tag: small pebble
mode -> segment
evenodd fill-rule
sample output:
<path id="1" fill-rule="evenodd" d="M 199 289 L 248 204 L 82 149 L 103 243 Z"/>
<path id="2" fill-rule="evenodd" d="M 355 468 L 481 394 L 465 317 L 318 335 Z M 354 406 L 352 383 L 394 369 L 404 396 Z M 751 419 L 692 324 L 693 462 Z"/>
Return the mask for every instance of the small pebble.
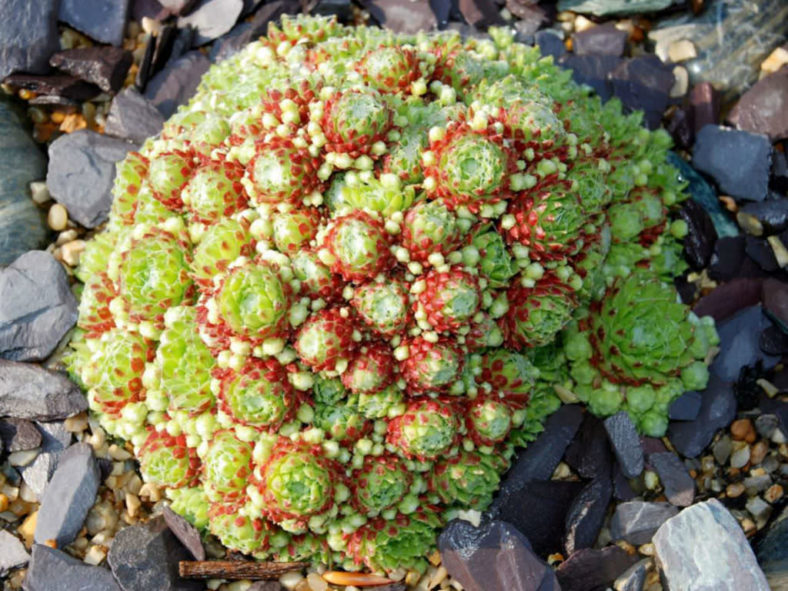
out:
<path id="1" fill-rule="evenodd" d="M 0 513 L 4 512 L 8 509 L 9 505 L 9 501 L 8 497 L 4 494 L 0 493 Z"/>
<path id="2" fill-rule="evenodd" d="M 64 428 L 68 431 L 74 433 L 79 433 L 87 429 L 88 425 L 88 418 L 87 413 L 83 412 L 83 413 L 69 417 L 64 421 Z"/>
<path id="3" fill-rule="evenodd" d="M 673 68 L 674 82 L 669 94 L 671 98 L 678 98 L 687 94 L 689 83 L 689 75 L 687 69 L 682 66 L 677 66 Z"/>
<path id="4" fill-rule="evenodd" d="M 642 555 L 647 556 L 653 556 L 655 553 L 655 547 L 653 543 L 649 542 L 640 546 L 637 551 Z"/>
<path id="5" fill-rule="evenodd" d="M 759 497 L 751 497 L 746 504 L 746 508 L 754 518 L 757 528 L 760 529 L 766 524 L 773 510 L 772 506 Z"/>
<path id="6" fill-rule="evenodd" d="M 730 458 L 730 467 L 740 469 L 747 465 L 750 459 L 750 446 L 745 445 L 737 449 L 733 452 Z"/>
<path id="7" fill-rule="evenodd" d="M 779 420 L 777 416 L 773 414 L 762 414 L 757 417 L 755 421 L 755 427 L 759 435 L 767 439 L 771 438 L 771 437 L 779 425 Z"/>
<path id="8" fill-rule="evenodd" d="M 73 240 L 65 244 L 61 248 L 61 255 L 64 262 L 73 268 L 78 265 L 81 253 L 85 249 L 86 245 L 85 241 L 81 240 Z"/>
<path id="9" fill-rule="evenodd" d="M 776 72 L 781 69 L 783 65 L 788 64 L 788 50 L 784 47 L 778 47 L 762 62 L 760 68 L 764 74 L 768 74 Z"/>
<path id="10" fill-rule="evenodd" d="M 685 40 L 678 40 L 671 43 L 668 48 L 668 56 L 671 62 L 677 63 L 697 57 L 697 51 L 695 45 L 689 40 L 683 39 Z"/>
<path id="11" fill-rule="evenodd" d="M 49 209 L 47 221 L 50 228 L 55 231 L 59 231 L 63 230 L 67 227 L 68 219 L 68 214 L 66 209 L 63 205 L 56 203 Z"/>
<path id="12" fill-rule="evenodd" d="M 764 499 L 770 503 L 774 503 L 778 500 L 784 495 L 784 491 L 783 487 L 779 484 L 774 484 L 767 489 L 764 494 Z"/>
<path id="13" fill-rule="evenodd" d="M 47 202 L 51 199 L 49 191 L 45 181 L 36 181 L 30 183 L 31 197 L 35 204 L 41 205 Z"/>
<path id="14" fill-rule="evenodd" d="M 724 435 L 713 445 L 713 455 L 718 464 L 725 465 L 729 459 L 732 449 L 732 445 L 731 440 L 728 436 Z"/>
<path id="15" fill-rule="evenodd" d="M 651 470 L 644 471 L 644 482 L 647 489 L 651 490 L 655 490 L 659 484 L 659 477 L 655 472 Z"/>
<path id="16" fill-rule="evenodd" d="M 749 419 L 740 419 L 732 422 L 730 429 L 731 434 L 734 440 L 741 441 L 746 441 L 749 443 L 753 443 L 756 438 L 756 433 L 752 421 Z"/>
<path id="17" fill-rule="evenodd" d="M 736 498 L 740 496 L 745 492 L 746 488 L 744 484 L 739 482 L 740 483 L 733 483 L 729 484 L 726 488 L 726 495 L 730 498 Z"/>
<path id="18" fill-rule="evenodd" d="M 757 465 L 761 463 L 764 459 L 769 450 L 767 442 L 761 440 L 755 443 L 751 448 L 750 457 L 750 461 L 752 465 Z"/>

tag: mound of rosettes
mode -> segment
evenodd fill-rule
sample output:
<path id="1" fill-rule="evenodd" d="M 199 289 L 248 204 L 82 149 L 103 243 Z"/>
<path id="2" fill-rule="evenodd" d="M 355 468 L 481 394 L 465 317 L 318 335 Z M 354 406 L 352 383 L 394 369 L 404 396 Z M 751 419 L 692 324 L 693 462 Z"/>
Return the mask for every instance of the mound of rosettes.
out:
<path id="1" fill-rule="evenodd" d="M 76 275 L 83 281 L 79 328 L 69 363 L 106 431 L 133 443 L 144 478 L 163 488 L 175 509 L 228 546 L 257 558 L 316 561 L 350 569 L 423 568 L 440 526 L 455 516 L 487 508 L 516 448 L 532 440 L 561 402 L 586 402 L 591 412 L 605 416 L 625 409 L 642 432 L 656 437 L 665 431 L 668 404 L 685 390 L 703 388 L 716 336 L 712 322 L 696 318 L 679 300 L 670 280 L 684 270 L 680 241 L 687 227 L 670 216 L 685 187 L 665 160 L 669 136 L 641 128 L 639 114 L 624 116 L 615 100 L 603 105 L 535 49 L 514 43 L 509 32 L 492 29 L 492 40 L 462 39 L 457 35 L 399 36 L 371 28 L 345 28 L 328 19 L 286 19 L 266 37 L 209 70 L 193 100 L 168 120 L 161 135 L 119 164 L 109 224 L 87 246 Z"/>

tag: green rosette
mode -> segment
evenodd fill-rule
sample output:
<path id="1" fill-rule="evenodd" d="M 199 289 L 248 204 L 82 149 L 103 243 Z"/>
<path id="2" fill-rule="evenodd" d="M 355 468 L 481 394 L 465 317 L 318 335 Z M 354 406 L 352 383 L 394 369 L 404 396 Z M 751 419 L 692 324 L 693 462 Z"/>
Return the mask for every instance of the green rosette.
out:
<path id="1" fill-rule="evenodd" d="M 211 534 L 215 535 L 224 546 L 234 548 L 246 554 L 253 554 L 267 550 L 269 543 L 269 531 L 270 527 L 265 520 L 259 517 L 252 518 L 241 513 L 242 506 L 218 502 L 212 505 L 208 513 L 209 524 L 208 528 Z"/>
<path id="2" fill-rule="evenodd" d="M 160 486 L 177 489 L 190 486 L 196 483 L 199 475 L 200 461 L 195 449 L 188 447 L 185 435 L 171 436 L 165 431 L 151 430 L 137 454 L 140 464 L 140 470 L 146 482 L 152 482 Z"/>
<path id="3" fill-rule="evenodd" d="M 533 287 L 523 287 L 520 283 L 516 283 L 508 290 L 507 295 L 510 306 L 503 320 L 502 325 L 507 343 L 511 348 L 518 349 L 525 347 L 537 347 L 549 344 L 570 320 L 577 305 L 575 296 L 571 288 L 551 275 L 547 275 Z"/>
<path id="4" fill-rule="evenodd" d="M 169 209 L 178 211 L 183 204 L 180 194 L 192 175 L 194 167 L 194 161 L 188 153 L 177 151 L 173 151 L 160 154 L 149 163 L 148 174 L 148 180 L 156 198 Z"/>
<path id="5" fill-rule="evenodd" d="M 357 210 L 349 214 L 335 219 L 325 237 L 325 246 L 333 257 L 332 271 L 341 275 L 346 281 L 361 282 L 373 278 L 387 269 L 393 263 L 389 247 L 389 238 L 380 220 L 362 211 Z"/>
<path id="6" fill-rule="evenodd" d="M 341 309 L 334 308 L 322 310 L 311 315 L 297 333 L 294 345 L 301 361 L 315 371 L 332 370 L 336 368 L 337 363 L 341 360 L 349 361 L 355 347 L 355 342 L 353 338 L 353 325 L 349 315 L 343 315 Z"/>
<path id="7" fill-rule="evenodd" d="M 344 445 L 350 445 L 366 434 L 371 426 L 364 416 L 359 412 L 355 406 L 348 403 L 341 403 L 333 405 L 315 404 L 313 425 L 324 431 L 328 437 Z"/>
<path id="8" fill-rule="evenodd" d="M 493 494 L 498 488 L 500 479 L 499 472 L 500 468 L 492 457 L 484 454 L 469 452 L 462 452 L 455 457 L 441 460 L 437 462 L 431 475 L 430 490 L 435 492 L 442 502 L 448 505 L 454 504 L 464 509 L 485 510 L 492 501 Z"/>
<path id="9" fill-rule="evenodd" d="M 503 239 L 499 233 L 494 231 L 486 231 L 477 234 L 472 241 L 472 245 L 477 249 L 479 256 L 478 268 L 481 273 L 488 281 L 491 287 L 496 288 L 505 287 L 518 271 L 515 261 L 507 249 Z"/>
<path id="10" fill-rule="evenodd" d="M 342 382 L 348 390 L 356 394 L 364 393 L 368 394 L 378 392 L 390 384 L 393 378 L 393 370 L 394 362 L 389 345 L 378 343 L 367 347 L 362 347 L 356 354 L 350 363 L 347 369 L 342 375 Z"/>
<path id="11" fill-rule="evenodd" d="M 483 355 L 482 360 L 480 377 L 482 381 L 490 384 L 494 390 L 508 394 L 529 394 L 536 380 L 540 375 L 540 371 L 525 355 L 505 349 L 500 348 L 489 351 Z"/>
<path id="12" fill-rule="evenodd" d="M 448 194 L 463 202 L 477 203 L 494 197 L 504 185 L 507 168 L 507 155 L 499 145 L 482 135 L 474 133 L 460 133 L 442 149 L 438 161 L 438 185 Z"/>
<path id="13" fill-rule="evenodd" d="M 369 153 L 373 144 L 382 140 L 391 125 L 392 113 L 382 96 L 375 90 L 369 87 L 361 89 L 352 89 L 338 93 L 327 101 L 322 127 L 328 142 L 327 147 L 329 151 L 349 154 L 354 157 Z"/>
<path id="14" fill-rule="evenodd" d="M 314 299 L 322 298 L 329 301 L 338 298 L 342 290 L 341 278 L 333 273 L 329 267 L 323 263 L 313 250 L 303 249 L 291 255 L 291 263 L 295 277 L 301 283 L 301 294 Z"/>
<path id="15" fill-rule="evenodd" d="M 425 313 L 427 322 L 436 330 L 440 332 L 456 332 L 460 327 L 467 326 L 479 310 L 482 298 L 477 279 L 472 275 L 458 267 L 453 267 L 447 271 L 432 270 L 424 277 L 425 288 L 418 296 L 418 300 Z"/>
<path id="16" fill-rule="evenodd" d="M 249 256 L 252 251 L 252 238 L 248 229 L 248 225 L 232 218 L 224 218 L 209 228 L 202 237 L 194 249 L 192 267 L 192 276 L 199 284 L 209 286 L 217 275 L 227 271 L 228 265 L 241 256 Z"/>
<path id="17" fill-rule="evenodd" d="M 412 394 L 417 394 L 421 392 L 437 392 L 447 390 L 459 377 L 462 370 L 463 357 L 459 350 L 447 339 L 442 339 L 435 343 L 428 341 L 420 336 L 405 342 L 409 353 L 407 358 L 399 364 L 400 373 L 407 383 L 409 389 Z"/>
<path id="18" fill-rule="evenodd" d="M 281 253 L 289 253 L 297 251 L 301 246 L 306 246 L 315 238 L 320 220 L 317 210 L 311 209 L 296 209 L 285 212 L 278 212 L 273 217 L 273 236 L 276 247 Z"/>
<path id="19" fill-rule="evenodd" d="M 369 327 L 384 336 L 392 335 L 402 330 L 407 324 L 410 318 L 408 295 L 406 288 L 400 281 L 393 280 L 388 282 L 369 282 L 357 288 L 354 292 L 352 303 L 353 307 Z"/>
<path id="20" fill-rule="evenodd" d="M 239 440 L 232 430 L 223 430 L 214 433 L 207 442 L 207 448 L 202 455 L 203 471 L 203 483 L 207 497 L 213 502 L 234 502 L 244 498 L 245 490 L 252 472 L 252 445 Z"/>
<path id="21" fill-rule="evenodd" d="M 208 515 L 210 503 L 202 487 L 198 486 L 189 488 L 169 489 L 166 494 L 172 499 L 171 509 L 175 512 L 183 517 L 196 528 L 200 530 L 206 529 L 208 525 Z"/>
<path id="22" fill-rule="evenodd" d="M 395 385 L 391 385 L 378 392 L 371 394 L 361 394 L 354 396 L 359 412 L 369 419 L 376 419 L 390 417 L 403 412 L 404 408 L 402 391 Z"/>
<path id="23" fill-rule="evenodd" d="M 408 250 L 411 260 L 423 262 L 433 253 L 447 254 L 457 246 L 462 237 L 462 233 L 455 214 L 451 211 L 442 199 L 432 201 L 420 201 L 408 210 L 404 218 L 402 234 L 402 246 Z"/>
<path id="24" fill-rule="evenodd" d="M 353 484 L 353 500 L 354 506 L 361 514 L 369 516 L 375 516 L 386 510 L 394 507 L 408 494 L 412 480 L 412 476 L 400 458 L 392 455 L 377 457 L 367 457 L 362 468 L 354 471 L 351 480 Z"/>
<path id="25" fill-rule="evenodd" d="M 181 192 L 181 198 L 194 220 L 206 223 L 213 223 L 230 216 L 240 210 L 245 206 L 247 199 L 240 181 L 243 175 L 243 167 L 236 163 L 224 161 L 209 161 L 195 170 Z"/>
<path id="26" fill-rule="evenodd" d="M 215 373 L 221 381 L 219 396 L 219 407 L 237 423 L 259 429 L 275 431 L 292 415 L 296 400 L 293 390 L 289 383 L 285 369 L 274 359 L 248 359 L 239 372 L 229 368 Z"/>
<path id="27" fill-rule="evenodd" d="M 452 407 L 448 404 L 435 400 L 424 400 L 411 402 L 404 413 L 389 422 L 387 440 L 395 449 L 406 457 L 426 461 L 434 460 L 446 454 L 455 445 L 459 426 Z"/>
<path id="28" fill-rule="evenodd" d="M 505 440 L 512 426 L 512 409 L 502 398 L 488 397 L 474 400 L 468 407 L 466 423 L 471 438 L 479 445 L 492 446 Z"/>

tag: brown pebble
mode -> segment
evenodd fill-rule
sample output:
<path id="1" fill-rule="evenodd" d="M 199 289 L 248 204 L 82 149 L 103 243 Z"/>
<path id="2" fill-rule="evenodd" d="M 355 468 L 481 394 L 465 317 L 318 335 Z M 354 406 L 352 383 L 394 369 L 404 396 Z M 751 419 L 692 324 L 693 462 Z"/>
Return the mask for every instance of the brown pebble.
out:
<path id="1" fill-rule="evenodd" d="M 745 492 L 746 488 L 743 483 L 731 483 L 726 488 L 726 495 L 730 498 L 734 498 L 738 497 Z"/>
<path id="2" fill-rule="evenodd" d="M 746 441 L 749 443 L 753 443 L 756 438 L 756 434 L 753 423 L 750 419 L 740 419 L 732 422 L 730 429 L 731 434 L 734 440 L 742 441 Z"/>
<path id="3" fill-rule="evenodd" d="M 53 549 L 57 549 L 57 541 L 54 539 L 47 539 L 43 544 Z"/>
<path id="4" fill-rule="evenodd" d="M 764 494 L 764 498 L 768 503 L 773 503 L 783 497 L 784 491 L 783 487 L 779 484 L 774 484 L 767 489 Z"/>
<path id="5" fill-rule="evenodd" d="M 726 209 L 735 214 L 738 210 L 738 206 L 733 198 L 728 196 L 723 195 L 718 197 L 719 200 Z"/>
<path id="6" fill-rule="evenodd" d="M 754 444 L 751 448 L 750 459 L 750 463 L 753 465 L 757 465 L 761 463 L 765 458 L 768 451 L 768 446 L 765 441 L 761 440 Z"/>
<path id="7" fill-rule="evenodd" d="M 8 497 L 4 494 L 0 494 L 0 512 L 4 512 L 8 509 L 9 505 L 9 501 Z"/>

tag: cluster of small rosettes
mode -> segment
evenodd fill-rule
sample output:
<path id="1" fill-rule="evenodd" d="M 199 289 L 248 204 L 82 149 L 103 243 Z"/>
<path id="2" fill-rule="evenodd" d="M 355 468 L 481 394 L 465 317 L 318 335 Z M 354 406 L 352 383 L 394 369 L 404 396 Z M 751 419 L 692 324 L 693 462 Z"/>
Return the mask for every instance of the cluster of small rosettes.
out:
<path id="1" fill-rule="evenodd" d="M 233 549 L 258 557 L 329 563 L 351 569 L 423 568 L 439 527 L 452 517 L 487 508 L 515 449 L 531 441 L 560 402 L 584 402 L 600 416 L 626 409 L 642 432 L 657 436 L 665 429 L 668 403 L 686 389 L 703 388 L 716 335 L 712 324 L 694 317 L 666 281 L 684 270 L 679 252 L 684 223 L 669 220 L 670 207 L 682 198 L 683 186 L 665 159 L 669 143 L 664 133 L 643 130 L 637 115 L 623 116 L 616 102 L 603 105 L 531 48 L 514 43 L 507 31 L 492 29 L 493 41 L 462 40 L 456 35 L 402 37 L 367 28 L 346 29 L 330 19 L 286 19 L 266 37 L 208 71 L 194 99 L 167 122 L 162 133 L 119 164 L 108 228 L 88 244 L 76 274 L 83 281 L 78 335 L 72 343 L 71 369 L 87 390 L 91 407 L 109 433 L 133 442 L 144 479 L 164 487 L 174 509 Z"/>

